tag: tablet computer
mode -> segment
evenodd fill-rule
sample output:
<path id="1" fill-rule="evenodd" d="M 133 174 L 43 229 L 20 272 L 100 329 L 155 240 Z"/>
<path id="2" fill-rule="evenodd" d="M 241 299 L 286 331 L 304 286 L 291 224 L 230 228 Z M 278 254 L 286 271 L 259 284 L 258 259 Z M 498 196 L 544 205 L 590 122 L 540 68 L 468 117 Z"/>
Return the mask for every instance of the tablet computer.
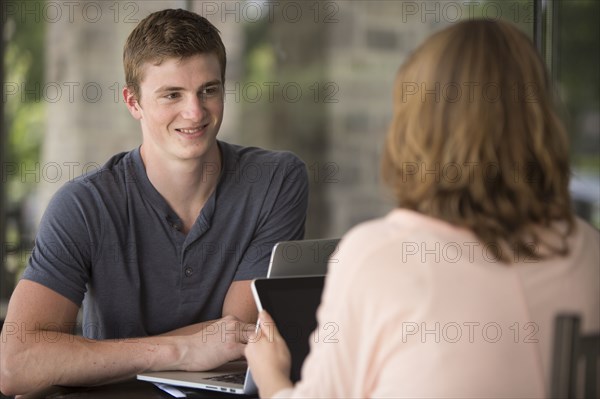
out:
<path id="1" fill-rule="evenodd" d="M 310 350 L 310 341 L 318 338 L 316 312 L 320 302 L 326 276 L 310 276 L 308 277 L 269 278 L 254 279 L 252 283 L 252 290 L 258 309 L 267 311 L 272 317 L 291 353 L 291 372 L 290 379 L 296 383 L 300 378 L 301 367 Z"/>

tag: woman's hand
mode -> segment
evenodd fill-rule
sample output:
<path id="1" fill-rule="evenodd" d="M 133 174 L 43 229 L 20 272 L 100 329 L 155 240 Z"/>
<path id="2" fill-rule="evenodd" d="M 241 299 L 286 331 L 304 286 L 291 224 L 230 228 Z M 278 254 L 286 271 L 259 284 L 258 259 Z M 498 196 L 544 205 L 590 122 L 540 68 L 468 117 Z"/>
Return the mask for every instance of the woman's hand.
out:
<path id="1" fill-rule="evenodd" d="M 271 316 L 265 311 L 261 311 L 259 315 L 258 322 L 259 328 L 255 334 L 249 336 L 247 345 L 245 350 L 245 354 L 254 379 L 259 389 L 259 393 L 262 398 L 272 397 L 276 393 L 283 389 L 292 387 L 293 385 L 289 378 L 291 366 L 291 356 L 288 348 L 284 340 L 280 334 Z"/>

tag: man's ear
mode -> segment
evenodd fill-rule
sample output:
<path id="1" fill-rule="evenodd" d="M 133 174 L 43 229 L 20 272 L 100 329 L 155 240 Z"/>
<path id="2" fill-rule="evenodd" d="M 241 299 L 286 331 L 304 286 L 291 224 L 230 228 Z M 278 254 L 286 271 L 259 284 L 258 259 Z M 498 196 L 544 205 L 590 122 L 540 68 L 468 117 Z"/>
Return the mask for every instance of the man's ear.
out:
<path id="1" fill-rule="evenodd" d="M 138 120 L 142 118 L 142 111 L 137 99 L 137 97 L 133 91 L 129 87 L 125 86 L 122 92 L 125 103 L 129 111 L 134 118 Z"/>

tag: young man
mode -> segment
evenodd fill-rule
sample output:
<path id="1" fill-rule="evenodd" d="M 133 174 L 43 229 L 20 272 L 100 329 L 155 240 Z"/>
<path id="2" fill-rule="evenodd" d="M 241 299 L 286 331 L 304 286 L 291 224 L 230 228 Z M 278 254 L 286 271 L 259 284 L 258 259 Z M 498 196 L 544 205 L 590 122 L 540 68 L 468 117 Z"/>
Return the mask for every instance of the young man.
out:
<path id="1" fill-rule="evenodd" d="M 217 29 L 201 16 L 182 10 L 165 10 L 147 16 L 133 31 L 125 44 L 124 63 L 127 84 L 122 94 L 131 115 L 140 122 L 144 142 L 139 149 L 113 156 L 101 170 L 68 183 L 54 196 L 43 218 L 29 264 L 12 297 L 2 335 L 1 389 L 6 394 L 26 393 L 52 385 L 91 385 L 127 378 L 147 370 L 206 370 L 242 356 L 247 335 L 245 328 L 256 320 L 256 309 L 250 294 L 250 279 L 265 275 L 272 246 L 279 241 L 303 238 L 307 202 L 307 177 L 304 163 L 289 152 L 274 152 L 228 144 L 216 139 L 223 116 L 226 55 Z M 83 303 L 83 337 L 74 333 L 78 310 Z"/>

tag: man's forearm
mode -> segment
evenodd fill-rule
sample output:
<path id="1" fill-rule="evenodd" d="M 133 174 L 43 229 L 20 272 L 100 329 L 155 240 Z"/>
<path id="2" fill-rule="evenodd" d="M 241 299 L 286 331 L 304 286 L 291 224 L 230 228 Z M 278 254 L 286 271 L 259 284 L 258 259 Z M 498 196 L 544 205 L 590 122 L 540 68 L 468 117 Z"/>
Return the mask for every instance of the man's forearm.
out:
<path id="1" fill-rule="evenodd" d="M 38 330 L 30 330 L 22 334 L 5 326 L 2 336 L 1 376 L 0 381 L 4 394 L 21 394 L 39 390 L 52 385 L 79 386 L 97 385 L 130 378 L 143 371 L 174 370 L 207 370 L 243 356 L 246 338 L 249 330 L 245 324 L 230 316 L 211 322 L 201 323 L 175 331 L 179 335 L 95 341 L 63 332 Z"/>
<path id="2" fill-rule="evenodd" d="M 204 329 L 209 325 L 217 321 L 218 320 L 207 321 L 193 324 L 176 329 L 159 335 L 160 337 L 177 336 L 186 336 L 195 334 L 200 332 Z"/>
<path id="3" fill-rule="evenodd" d="M 22 394 L 38 390 L 53 385 L 73 386 L 78 385 L 96 385 L 129 378 L 142 371 L 175 368 L 181 355 L 175 337 L 157 337 L 96 341 L 60 332 L 39 330 L 35 332 L 29 331 L 19 339 L 15 336 L 7 336 L 3 333 L 2 374 L 2 389 L 5 394 Z"/>

